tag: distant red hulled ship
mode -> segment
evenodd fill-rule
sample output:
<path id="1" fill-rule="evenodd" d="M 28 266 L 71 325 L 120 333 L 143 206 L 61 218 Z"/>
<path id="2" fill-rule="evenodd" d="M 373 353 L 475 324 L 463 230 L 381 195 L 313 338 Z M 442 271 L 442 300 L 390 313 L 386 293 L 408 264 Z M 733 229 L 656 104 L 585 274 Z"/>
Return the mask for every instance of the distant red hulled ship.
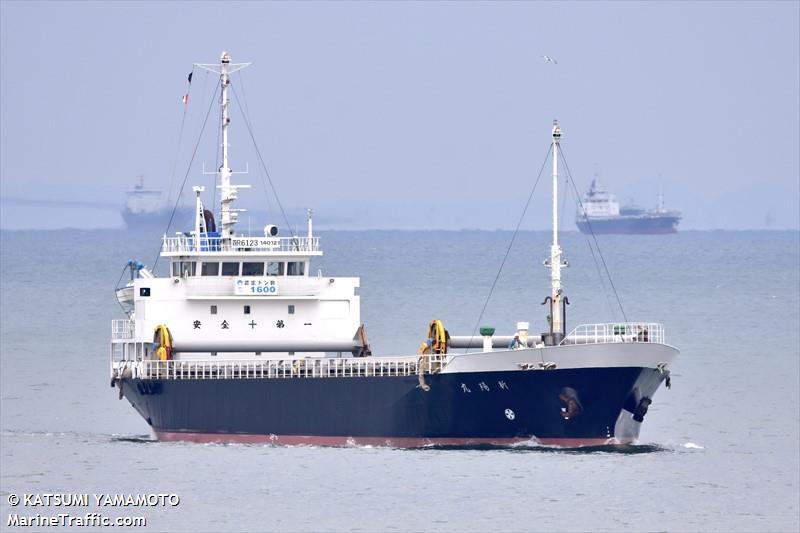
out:
<path id="1" fill-rule="evenodd" d="M 600 187 L 595 177 L 592 182 L 589 190 L 584 196 L 578 207 L 576 218 L 576 224 L 581 232 L 585 234 L 664 234 L 677 233 L 677 227 L 683 214 L 679 210 L 665 209 L 663 205 L 663 195 L 659 194 L 658 206 L 654 209 L 646 210 L 632 205 L 620 207 L 614 195 Z"/>

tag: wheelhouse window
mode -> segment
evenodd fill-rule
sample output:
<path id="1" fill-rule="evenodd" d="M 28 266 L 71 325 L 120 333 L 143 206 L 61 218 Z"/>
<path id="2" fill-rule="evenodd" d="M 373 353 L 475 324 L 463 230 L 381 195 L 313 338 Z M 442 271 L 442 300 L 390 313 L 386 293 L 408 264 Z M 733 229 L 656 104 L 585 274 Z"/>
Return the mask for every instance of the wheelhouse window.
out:
<path id="1" fill-rule="evenodd" d="M 264 276 L 264 262 L 243 262 L 241 276 Z"/>
<path id="2" fill-rule="evenodd" d="M 239 276 L 239 267 L 240 263 L 236 262 L 222 262 L 222 270 L 221 272 L 223 276 Z"/>
<path id="3" fill-rule="evenodd" d="M 267 270 L 266 274 L 269 276 L 280 276 L 284 275 L 284 262 L 267 262 Z"/>
<path id="4" fill-rule="evenodd" d="M 202 276 L 217 276 L 219 273 L 219 262 L 203 262 L 202 265 L 201 272 Z"/>
<path id="5" fill-rule="evenodd" d="M 304 271 L 305 263 L 303 262 L 287 262 L 287 275 L 292 276 L 300 276 L 304 275 Z"/>
<path id="6" fill-rule="evenodd" d="M 176 277 L 182 277 L 194 276 L 196 272 L 196 263 L 187 261 L 177 261 L 172 263 L 172 275 Z"/>

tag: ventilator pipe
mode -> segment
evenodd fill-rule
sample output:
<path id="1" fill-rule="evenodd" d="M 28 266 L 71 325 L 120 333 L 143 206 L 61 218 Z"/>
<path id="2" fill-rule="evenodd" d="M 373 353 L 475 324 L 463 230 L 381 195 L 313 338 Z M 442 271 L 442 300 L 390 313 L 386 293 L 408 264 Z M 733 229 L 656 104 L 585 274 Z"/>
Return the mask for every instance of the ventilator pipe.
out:
<path id="1" fill-rule="evenodd" d="M 491 351 L 493 347 L 492 340 L 492 336 L 486 335 L 484 336 L 483 337 L 483 351 L 486 352 Z"/>
<path id="2" fill-rule="evenodd" d="M 483 351 L 488 352 L 492 350 L 492 337 L 495 332 L 495 328 L 488 326 L 482 326 L 479 331 L 483 338 Z"/>
<path id="3" fill-rule="evenodd" d="M 360 342 L 353 340 L 326 340 L 304 339 L 270 340 L 182 340 L 174 339 L 173 352 L 311 352 L 360 352 L 363 348 Z"/>
<path id="4" fill-rule="evenodd" d="M 448 346 L 455 349 L 464 348 L 482 348 L 487 351 L 484 339 L 479 337 L 467 336 L 451 336 L 448 342 Z M 500 336 L 496 335 L 490 338 L 492 348 L 498 348 L 507 349 L 514 337 L 513 335 Z M 541 337 L 534 337 L 528 336 L 527 343 L 527 347 L 534 347 L 537 343 L 541 341 Z"/>

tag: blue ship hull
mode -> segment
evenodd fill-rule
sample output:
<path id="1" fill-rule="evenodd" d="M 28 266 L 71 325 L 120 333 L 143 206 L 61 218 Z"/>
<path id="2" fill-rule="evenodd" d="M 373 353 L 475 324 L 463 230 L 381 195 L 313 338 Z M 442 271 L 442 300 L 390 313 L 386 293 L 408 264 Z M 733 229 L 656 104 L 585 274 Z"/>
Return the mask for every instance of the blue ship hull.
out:
<path id="1" fill-rule="evenodd" d="M 584 218 L 577 218 L 576 224 L 581 233 L 588 234 L 639 234 L 666 234 L 677 233 L 677 226 L 681 219 L 681 216 L 629 216 L 607 217 L 591 217 L 588 221 Z"/>
<path id="2" fill-rule="evenodd" d="M 327 445 L 360 444 L 399 446 L 501 444 L 525 441 L 566 446 L 595 445 L 610 442 L 633 442 L 638 436 L 639 426 L 655 391 L 668 374 L 651 368 L 628 367 L 624 368 L 589 368 L 543 371 L 513 371 L 434 374 L 425 376 L 429 391 L 420 388 L 417 376 L 330 378 L 122 380 L 122 393 L 153 429 L 158 439 L 206 442 L 272 442 L 290 444 L 306 443 Z"/>

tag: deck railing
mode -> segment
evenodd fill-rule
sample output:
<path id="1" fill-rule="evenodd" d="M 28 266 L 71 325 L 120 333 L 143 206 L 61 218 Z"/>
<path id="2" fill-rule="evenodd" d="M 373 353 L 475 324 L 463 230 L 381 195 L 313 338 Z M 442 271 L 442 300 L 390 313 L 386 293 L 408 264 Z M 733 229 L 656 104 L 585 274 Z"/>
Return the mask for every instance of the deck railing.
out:
<path id="1" fill-rule="evenodd" d="M 119 320 L 115 318 L 112 322 L 112 330 L 111 335 L 112 341 L 125 340 L 132 340 L 134 337 L 134 321 L 125 319 Z"/>
<path id="2" fill-rule="evenodd" d="M 170 237 L 164 236 L 162 242 L 162 253 L 188 252 L 201 251 L 201 252 L 216 251 L 245 252 L 271 252 L 275 253 L 294 252 L 319 252 L 319 237 L 278 237 L 266 239 L 256 238 L 252 239 L 242 238 L 237 238 L 238 241 L 252 241 L 254 245 L 246 246 L 233 246 L 220 237 L 201 235 L 197 244 L 194 236 L 179 235 Z M 267 240 L 268 244 L 264 245 Z"/>
<path id="3" fill-rule="evenodd" d="M 644 342 L 665 344 L 664 328 L 662 324 L 649 322 L 629 322 L 627 323 L 611 323 L 583 324 L 576 327 L 562 340 L 561 344 L 593 344 L 623 342 Z"/>
<path id="4" fill-rule="evenodd" d="M 148 359 L 136 361 L 117 360 L 112 366 L 112 373 L 124 367 L 130 368 L 133 378 L 146 379 L 248 379 L 293 378 L 367 377 L 416 376 L 421 371 L 425 374 L 436 373 L 442 368 L 446 355 L 427 355 L 422 357 L 386 358 L 371 357 L 361 358 L 323 358 L 203 361 L 183 361 L 179 360 L 161 361 Z"/>

